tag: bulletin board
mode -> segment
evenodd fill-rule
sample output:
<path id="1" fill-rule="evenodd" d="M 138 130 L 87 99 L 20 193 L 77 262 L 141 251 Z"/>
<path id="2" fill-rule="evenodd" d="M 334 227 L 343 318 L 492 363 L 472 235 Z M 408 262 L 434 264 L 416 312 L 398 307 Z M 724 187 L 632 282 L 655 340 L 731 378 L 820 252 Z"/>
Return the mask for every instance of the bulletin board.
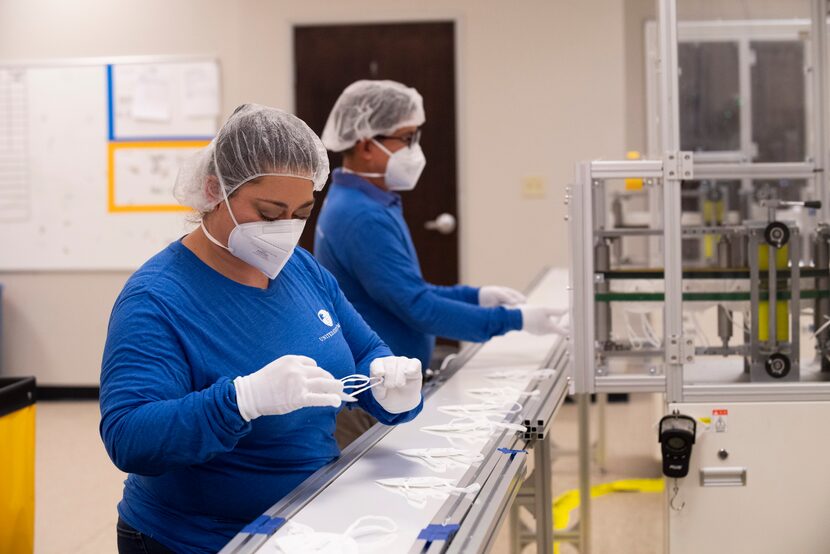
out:
<path id="1" fill-rule="evenodd" d="M 208 144 L 217 131 L 220 111 L 220 70 L 214 59 L 143 58 L 139 59 L 73 61 L 31 64 L 0 64 L 0 271 L 27 270 L 133 270 L 172 241 L 189 232 L 188 210 L 178 204 L 171 193 L 180 164 L 192 153 Z"/>

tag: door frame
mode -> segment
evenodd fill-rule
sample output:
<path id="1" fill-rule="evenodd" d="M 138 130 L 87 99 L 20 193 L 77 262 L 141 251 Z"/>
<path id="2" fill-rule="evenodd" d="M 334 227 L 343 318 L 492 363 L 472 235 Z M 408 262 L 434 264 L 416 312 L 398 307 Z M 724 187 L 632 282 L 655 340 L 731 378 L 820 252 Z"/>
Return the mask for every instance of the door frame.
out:
<path id="1" fill-rule="evenodd" d="M 458 228 L 458 274 L 460 284 L 465 282 L 466 270 L 469 266 L 465 244 L 469 244 L 466 230 L 469 226 L 463 223 L 468 220 L 466 196 L 466 174 L 467 160 L 466 149 L 461 146 L 465 144 L 467 115 L 466 104 L 462 100 L 465 95 L 464 80 L 465 69 L 461 50 L 466 38 L 464 14 L 457 10 L 431 10 L 427 13 L 410 12 L 405 15 L 389 13 L 377 14 L 373 16 L 319 17 L 290 17 L 285 20 L 288 40 L 287 51 L 290 57 L 289 98 L 292 113 L 296 113 L 296 85 L 294 78 L 296 71 L 293 37 L 294 28 L 298 26 L 372 25 L 420 23 L 453 22 L 454 28 L 454 46 L 455 80 L 454 89 L 456 136 L 456 208 L 460 224 Z"/>

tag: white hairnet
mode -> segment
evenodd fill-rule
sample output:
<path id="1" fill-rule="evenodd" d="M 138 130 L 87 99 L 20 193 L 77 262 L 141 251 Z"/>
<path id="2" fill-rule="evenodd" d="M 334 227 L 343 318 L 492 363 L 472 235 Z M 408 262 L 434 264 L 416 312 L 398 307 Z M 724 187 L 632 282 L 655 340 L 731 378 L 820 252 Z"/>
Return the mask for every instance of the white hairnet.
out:
<path id="1" fill-rule="evenodd" d="M 384 80 L 360 80 L 350 85 L 343 91 L 333 107 L 321 136 L 324 145 L 331 151 L 340 152 L 350 148 L 360 141 L 379 135 L 389 134 L 402 127 L 422 125 L 425 121 L 425 115 L 422 97 L 417 90 L 394 81 Z"/>
<path id="2" fill-rule="evenodd" d="M 293 115 L 278 109 L 254 104 L 245 104 L 236 109 L 210 144 L 196 153 L 180 168 L 174 188 L 174 195 L 179 202 L 202 213 L 207 213 L 223 200 L 223 193 L 220 186 L 224 185 L 225 193 L 229 196 L 242 185 L 260 176 L 269 175 L 293 176 L 312 180 L 315 190 L 322 190 L 329 173 L 329 164 L 326 150 L 321 141 L 305 122 Z"/>

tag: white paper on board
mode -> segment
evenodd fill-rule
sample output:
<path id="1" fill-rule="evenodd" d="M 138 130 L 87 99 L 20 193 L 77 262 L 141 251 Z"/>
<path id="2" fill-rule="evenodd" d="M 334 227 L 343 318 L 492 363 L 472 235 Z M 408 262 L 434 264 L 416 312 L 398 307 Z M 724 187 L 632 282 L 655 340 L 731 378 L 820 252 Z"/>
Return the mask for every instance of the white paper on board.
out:
<path id="1" fill-rule="evenodd" d="M 133 118 L 140 121 L 169 122 L 171 118 L 171 109 L 170 86 L 168 82 L 154 72 L 148 71 L 141 74 L 136 84 L 132 105 L 131 114 Z"/>
<path id="2" fill-rule="evenodd" d="M 182 103 L 182 110 L 185 116 L 191 118 L 215 117 L 219 116 L 219 86 L 218 67 L 211 63 L 202 63 L 198 64 L 191 64 L 183 70 Z"/>

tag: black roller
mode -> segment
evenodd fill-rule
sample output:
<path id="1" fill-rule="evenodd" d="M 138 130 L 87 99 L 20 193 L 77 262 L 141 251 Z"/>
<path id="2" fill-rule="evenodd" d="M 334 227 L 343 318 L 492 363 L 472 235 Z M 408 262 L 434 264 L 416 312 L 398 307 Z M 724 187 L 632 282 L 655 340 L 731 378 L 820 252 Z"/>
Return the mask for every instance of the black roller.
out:
<path id="1" fill-rule="evenodd" d="M 790 236 L 790 230 L 786 225 L 780 222 L 772 222 L 764 229 L 764 238 L 768 244 L 777 248 L 781 248 L 789 242 Z"/>
<path id="2" fill-rule="evenodd" d="M 774 353 L 769 356 L 765 364 L 766 370 L 769 376 L 776 379 L 780 379 L 784 378 L 789 374 L 791 367 L 790 359 L 786 355 L 779 353 Z"/>

